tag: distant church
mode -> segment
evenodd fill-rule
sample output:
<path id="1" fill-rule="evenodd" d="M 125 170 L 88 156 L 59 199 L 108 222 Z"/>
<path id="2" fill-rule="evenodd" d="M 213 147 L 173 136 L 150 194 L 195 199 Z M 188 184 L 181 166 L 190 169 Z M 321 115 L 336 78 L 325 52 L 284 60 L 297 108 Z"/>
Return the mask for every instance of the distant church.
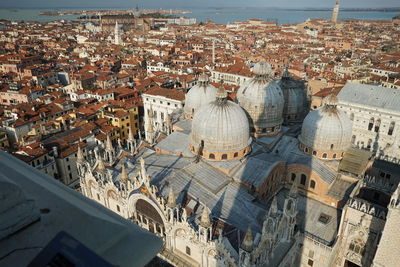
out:
<path id="1" fill-rule="evenodd" d="M 162 115 L 155 117 L 153 107 L 145 112 L 145 140 L 136 140 L 131 132 L 126 143 L 112 144 L 110 138 L 96 147 L 93 157 L 85 158 L 78 149 L 78 168 L 82 193 L 164 239 L 165 246 L 159 257 L 177 266 L 381 266 L 395 266 L 400 260 L 398 233 L 400 190 L 397 186 L 400 175 L 391 172 L 374 174 L 371 170 L 376 164 L 397 166 L 397 162 L 375 161 L 371 152 L 353 145 L 353 122 L 348 112 L 341 109 L 347 97 L 328 96 L 323 106 L 308 113 L 306 89 L 302 81 L 293 78 L 286 69 L 279 81 L 274 78 L 271 66 L 263 61 L 252 67 L 254 77 L 240 87 L 233 102 L 222 87 L 217 88 L 210 84 L 207 74 L 200 75 L 198 82 L 186 95 L 184 107 L 167 110 Z M 399 135 L 396 126 L 390 134 Z M 151 101 L 153 106 L 166 104 Z"/>

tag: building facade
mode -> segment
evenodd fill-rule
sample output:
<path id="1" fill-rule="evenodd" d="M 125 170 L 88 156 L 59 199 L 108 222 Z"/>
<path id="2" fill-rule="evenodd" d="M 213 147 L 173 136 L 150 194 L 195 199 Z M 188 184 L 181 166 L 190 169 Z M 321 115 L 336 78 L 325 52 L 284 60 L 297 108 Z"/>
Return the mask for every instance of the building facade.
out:
<path id="1" fill-rule="evenodd" d="M 374 153 L 383 157 L 400 159 L 400 133 L 397 126 L 400 125 L 400 111 L 398 103 L 400 103 L 400 95 L 397 90 L 390 88 L 363 84 L 347 83 L 343 88 L 338 95 L 339 101 L 339 109 L 343 110 L 349 117 L 353 124 L 352 137 L 352 144 L 361 148 L 370 150 Z"/>

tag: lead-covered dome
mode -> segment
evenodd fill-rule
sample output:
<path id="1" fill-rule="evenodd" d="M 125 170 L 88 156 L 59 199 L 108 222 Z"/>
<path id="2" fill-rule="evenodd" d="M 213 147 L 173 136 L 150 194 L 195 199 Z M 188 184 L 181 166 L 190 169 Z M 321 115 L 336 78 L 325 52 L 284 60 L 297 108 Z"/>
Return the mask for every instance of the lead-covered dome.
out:
<path id="1" fill-rule="evenodd" d="M 303 122 L 301 135 L 299 137 L 300 145 L 300 149 L 309 154 L 312 154 L 322 159 L 338 159 L 342 158 L 344 153 L 351 145 L 352 127 L 352 123 L 345 113 L 337 109 L 337 105 L 338 101 L 336 96 L 330 95 L 325 98 L 324 102 L 324 106 L 310 112 L 306 117 Z"/>
<path id="2" fill-rule="evenodd" d="M 213 85 L 209 84 L 209 77 L 204 73 L 199 76 L 198 80 L 198 84 L 194 85 L 185 96 L 185 101 L 184 112 L 186 117 L 192 118 L 194 113 L 201 107 L 215 100 L 215 96 L 217 89 Z"/>
<path id="3" fill-rule="evenodd" d="M 192 123 L 192 129 L 189 144 L 191 151 L 195 154 L 199 154 L 204 158 L 210 160 L 229 160 L 240 159 L 250 151 L 251 138 L 249 132 L 249 124 L 245 113 L 239 105 L 231 101 L 227 101 L 227 94 L 223 88 L 219 88 L 213 102 L 201 107 L 194 115 Z"/>
<path id="4" fill-rule="evenodd" d="M 304 82 L 292 78 L 287 68 L 283 73 L 281 80 L 279 81 L 279 85 L 283 91 L 284 99 L 284 104 L 283 115 L 284 123 L 291 124 L 302 121 L 304 117 L 304 111 L 306 110 L 307 102 Z"/>
<path id="5" fill-rule="evenodd" d="M 239 88 L 236 99 L 239 104 L 247 113 L 250 123 L 251 131 L 254 132 L 256 137 L 265 135 L 270 136 L 276 135 L 280 131 L 283 120 L 283 114 L 284 100 L 283 93 L 277 81 L 273 81 L 272 69 L 270 65 L 265 62 L 259 62 L 253 68 L 254 78 L 244 84 Z"/>

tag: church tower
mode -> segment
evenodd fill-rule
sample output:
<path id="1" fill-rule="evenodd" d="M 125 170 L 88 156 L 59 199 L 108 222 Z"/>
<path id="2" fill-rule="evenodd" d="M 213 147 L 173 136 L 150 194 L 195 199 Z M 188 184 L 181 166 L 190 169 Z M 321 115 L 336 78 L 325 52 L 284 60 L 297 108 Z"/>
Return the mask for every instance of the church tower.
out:
<path id="1" fill-rule="evenodd" d="M 122 42 L 120 34 L 120 30 L 118 22 L 116 22 L 115 27 L 114 33 L 115 37 L 114 44 L 117 45 L 121 45 L 122 43 Z"/>
<path id="2" fill-rule="evenodd" d="M 332 21 L 333 23 L 337 23 L 337 20 L 339 12 L 339 8 L 340 0 L 336 0 L 336 3 L 333 10 L 332 17 Z"/>

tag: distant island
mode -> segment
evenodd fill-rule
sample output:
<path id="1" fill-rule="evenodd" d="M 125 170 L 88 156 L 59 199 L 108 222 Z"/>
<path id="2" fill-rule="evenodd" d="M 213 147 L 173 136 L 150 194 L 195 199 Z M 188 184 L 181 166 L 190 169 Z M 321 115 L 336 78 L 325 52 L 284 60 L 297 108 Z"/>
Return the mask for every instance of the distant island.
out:
<path id="1" fill-rule="evenodd" d="M 297 8 L 288 8 L 268 7 L 208 7 L 207 10 L 220 10 L 218 11 L 229 10 L 266 10 L 277 11 L 275 10 L 284 11 L 332 11 L 332 7 L 325 7 L 315 8 L 311 7 Z M 400 12 L 400 7 L 390 7 L 368 8 L 350 8 L 342 7 L 341 6 L 340 11 L 351 12 Z"/>
<path id="2" fill-rule="evenodd" d="M 393 19 L 400 19 L 400 14 L 399 14 L 395 16 L 394 15 Z"/>
<path id="3" fill-rule="evenodd" d="M 41 11 L 38 15 L 45 16 L 52 16 L 75 15 L 81 15 L 82 17 L 87 16 L 95 16 L 100 14 L 103 15 L 117 15 L 130 14 L 134 12 L 134 10 L 90 10 L 92 11 L 84 10 L 77 10 L 71 11 L 73 10 L 65 11 L 47 10 L 45 11 Z M 151 16 L 167 18 L 168 17 L 174 17 L 174 14 L 182 14 L 191 13 L 190 11 L 176 10 L 140 10 L 140 13 L 148 15 L 151 14 Z"/>

